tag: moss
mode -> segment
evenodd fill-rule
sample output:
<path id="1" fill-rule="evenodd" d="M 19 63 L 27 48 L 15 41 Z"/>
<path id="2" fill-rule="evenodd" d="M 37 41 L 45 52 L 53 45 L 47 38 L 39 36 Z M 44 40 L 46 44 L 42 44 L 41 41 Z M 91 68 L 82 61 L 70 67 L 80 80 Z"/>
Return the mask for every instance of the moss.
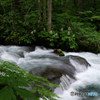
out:
<path id="1" fill-rule="evenodd" d="M 61 49 L 57 49 L 57 52 L 60 53 L 63 51 Z"/>
<path id="2" fill-rule="evenodd" d="M 65 56 L 61 49 L 54 49 L 54 53 L 58 54 L 60 56 Z"/>
<path id="3" fill-rule="evenodd" d="M 65 56 L 63 52 L 58 55 L 62 56 Z"/>

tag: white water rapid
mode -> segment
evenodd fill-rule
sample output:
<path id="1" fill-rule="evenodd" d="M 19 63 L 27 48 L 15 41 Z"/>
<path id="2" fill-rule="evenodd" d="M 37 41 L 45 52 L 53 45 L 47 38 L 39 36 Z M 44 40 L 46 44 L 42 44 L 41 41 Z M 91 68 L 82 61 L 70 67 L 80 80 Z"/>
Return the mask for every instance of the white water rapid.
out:
<path id="1" fill-rule="evenodd" d="M 62 91 L 57 88 L 54 92 L 58 94 L 61 98 L 57 100 L 100 100 L 100 95 L 99 95 L 96 97 L 87 97 L 71 96 L 70 92 L 86 92 L 90 91 L 97 92 L 99 93 L 100 87 L 100 54 L 95 54 L 87 52 L 71 53 L 73 52 L 64 52 L 65 54 L 65 56 L 72 55 L 79 56 L 85 58 L 91 66 L 91 67 L 86 68 L 86 66 L 81 65 L 74 61 L 75 60 L 70 59 L 70 61 L 75 68 L 76 69 L 75 73 L 74 77 L 75 76 L 77 80 L 75 81 L 69 77 L 67 75 L 67 78 L 64 76 L 61 77 L 61 81 L 60 85 L 63 86 L 65 85 L 66 86 Z M 58 55 L 54 54 L 52 49 L 41 48 L 37 47 L 36 46 L 35 51 L 32 51 L 32 48 L 23 46 L 0 46 L 0 59 L 7 61 L 9 61 L 15 64 L 16 64 L 22 68 L 26 70 L 31 70 L 33 68 L 49 66 L 54 66 L 58 68 L 66 66 L 62 61 L 64 57 L 59 57 Z M 74 74 L 73 71 L 75 69 L 71 68 L 71 75 Z M 39 70 L 42 71 L 43 69 Z M 61 58 L 60 60 L 58 59 Z M 70 80 L 71 82 L 68 81 Z"/>
<path id="2" fill-rule="evenodd" d="M 76 73 L 76 75 L 75 75 L 78 80 L 70 85 L 69 89 L 64 91 L 63 94 L 62 94 L 58 96 L 63 97 L 57 100 L 100 100 L 100 92 L 99 94 L 100 90 L 100 54 L 95 54 L 87 52 L 75 53 L 70 52 L 68 53 L 64 52 L 66 56 L 71 55 L 79 56 L 84 58 L 91 64 L 91 68 L 90 66 L 86 71 L 80 73 Z M 80 92 L 90 92 L 88 91 L 97 92 L 98 94 L 98 96 L 97 97 L 93 97 L 89 98 L 90 97 L 85 97 L 79 96 L 81 97 L 77 96 L 71 96 L 71 92 L 79 93 L 79 89 L 81 89 Z M 73 62 L 72 62 L 72 63 L 76 64 Z"/>

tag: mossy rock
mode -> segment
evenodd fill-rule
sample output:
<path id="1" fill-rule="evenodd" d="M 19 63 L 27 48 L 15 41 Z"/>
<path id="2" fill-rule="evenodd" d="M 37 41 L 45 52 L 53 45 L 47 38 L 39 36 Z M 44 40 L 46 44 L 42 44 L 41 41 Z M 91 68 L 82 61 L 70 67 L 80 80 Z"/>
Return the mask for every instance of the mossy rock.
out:
<path id="1" fill-rule="evenodd" d="M 60 53 L 63 51 L 61 49 L 57 49 L 57 52 Z"/>
<path id="2" fill-rule="evenodd" d="M 65 56 L 63 52 L 58 55 L 60 56 Z"/>
<path id="3" fill-rule="evenodd" d="M 61 49 L 54 49 L 54 52 L 52 53 L 55 53 L 59 55 L 60 56 L 65 56 Z"/>

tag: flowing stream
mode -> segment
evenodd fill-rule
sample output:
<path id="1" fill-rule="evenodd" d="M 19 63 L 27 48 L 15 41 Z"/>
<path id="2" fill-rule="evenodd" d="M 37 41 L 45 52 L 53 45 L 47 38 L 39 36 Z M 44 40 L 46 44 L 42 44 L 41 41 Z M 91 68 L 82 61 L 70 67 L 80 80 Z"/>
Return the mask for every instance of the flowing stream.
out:
<path id="1" fill-rule="evenodd" d="M 71 55 L 73 55 L 83 57 L 91 64 L 91 67 L 87 67 L 89 68 L 85 71 L 80 73 L 76 73 L 75 77 L 77 78 L 77 81 L 71 84 L 68 90 L 65 90 L 62 95 L 58 95 L 63 98 L 59 99 L 60 100 L 100 100 L 100 54 L 96 54 L 98 55 L 91 53 L 87 52 L 75 53 L 70 52 L 68 53 L 65 52 L 65 54 L 66 56 Z M 71 92 L 77 92 L 75 93 L 84 92 L 97 92 L 98 94 L 98 96 L 91 97 L 90 95 L 90 97 L 86 96 L 87 97 L 82 96 L 84 97 L 80 96 L 81 97 L 77 96 L 71 96 Z M 76 64 L 73 62 L 72 62 L 72 63 Z"/>
<path id="2" fill-rule="evenodd" d="M 63 88 L 57 88 L 53 91 L 58 94 L 61 98 L 57 100 L 100 100 L 99 89 L 100 91 L 100 54 L 95 54 L 87 52 L 81 52 L 77 53 L 69 52 L 65 52 L 64 51 L 65 55 L 64 57 L 60 57 L 57 55 L 53 53 L 53 49 L 47 49 L 43 47 L 35 47 L 35 48 L 23 46 L 0 46 L 0 59 L 7 61 L 9 61 L 15 64 L 16 64 L 22 68 L 26 70 L 34 70 L 34 74 L 38 73 L 38 74 L 42 72 L 49 66 L 49 68 L 56 68 L 61 70 L 65 72 L 63 73 L 66 73 L 66 75 L 64 75 L 60 78 L 61 82 L 60 81 L 60 86 L 63 86 Z M 74 56 L 78 56 L 86 59 L 87 61 L 91 66 L 90 68 L 88 65 L 88 68 L 85 64 L 81 64 L 77 62 L 71 58 L 69 57 L 69 59 L 68 61 L 68 56 L 71 56 L 70 55 Z M 78 92 L 76 93 L 83 92 L 92 92 L 90 91 L 94 92 L 98 92 L 98 96 L 90 97 L 92 96 L 80 96 L 74 95 L 76 96 L 71 96 L 71 92 Z M 49 77 L 53 77 L 52 75 Z M 70 64 L 71 62 L 71 66 Z"/>

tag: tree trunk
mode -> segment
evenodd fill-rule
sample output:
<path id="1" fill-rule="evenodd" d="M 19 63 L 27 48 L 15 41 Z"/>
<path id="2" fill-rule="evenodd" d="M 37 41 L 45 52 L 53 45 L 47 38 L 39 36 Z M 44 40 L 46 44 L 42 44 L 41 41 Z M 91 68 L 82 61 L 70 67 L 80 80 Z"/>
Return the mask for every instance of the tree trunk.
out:
<path id="1" fill-rule="evenodd" d="M 82 0 L 78 0 L 79 11 L 82 12 Z"/>
<path id="2" fill-rule="evenodd" d="M 51 20 L 52 12 L 52 0 L 48 0 L 48 15 L 47 28 L 48 33 L 51 29 L 51 25 L 52 19 Z"/>
<path id="3" fill-rule="evenodd" d="M 41 19 L 41 7 L 40 0 L 38 0 L 38 8 L 39 16 L 37 26 L 38 29 L 39 27 L 39 26 Z"/>
<path id="4" fill-rule="evenodd" d="M 78 7 L 77 2 L 76 0 L 73 0 L 75 8 L 76 14 L 78 14 L 78 9 L 77 11 Z"/>
<path id="5" fill-rule="evenodd" d="M 46 22 L 46 2 L 47 1 L 43 0 L 43 22 Z"/>
<path id="6" fill-rule="evenodd" d="M 11 11 L 12 23 L 13 31 L 14 29 L 14 25 L 13 14 L 13 5 L 12 0 L 11 1 Z"/>
<path id="7" fill-rule="evenodd" d="M 63 0 L 61 0 L 61 14 L 63 10 L 62 9 L 63 4 Z"/>
<path id="8" fill-rule="evenodd" d="M 94 0 L 94 6 L 93 7 L 96 12 L 96 0 Z"/>
<path id="9" fill-rule="evenodd" d="M 68 4 L 68 0 L 66 0 L 65 3 L 66 13 L 68 14 L 69 13 Z"/>

